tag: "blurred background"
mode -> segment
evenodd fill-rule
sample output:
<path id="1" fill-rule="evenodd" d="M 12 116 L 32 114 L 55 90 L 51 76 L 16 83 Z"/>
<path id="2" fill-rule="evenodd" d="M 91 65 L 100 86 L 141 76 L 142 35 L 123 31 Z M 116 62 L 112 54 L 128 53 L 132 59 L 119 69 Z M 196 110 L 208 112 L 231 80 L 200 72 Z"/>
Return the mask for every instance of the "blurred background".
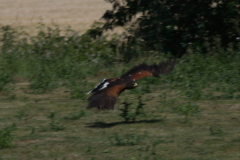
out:
<path id="1" fill-rule="evenodd" d="M 221 0 L 208 1 L 198 0 L 192 1 L 166 0 L 0 0 L 0 160 L 4 159 L 31 159 L 83 160 L 201 160 L 240 160 L 240 87 L 239 83 L 240 75 L 240 0 Z M 135 66 L 144 63 L 151 65 L 173 60 L 178 61 L 172 73 L 158 77 L 149 77 L 139 80 L 137 88 L 122 92 L 118 99 L 114 110 L 85 110 L 88 103 L 88 97 L 87 93 L 106 78 L 119 77 Z"/>
<path id="2" fill-rule="evenodd" d="M 26 31 L 32 34 L 37 34 L 37 27 L 39 22 L 49 25 L 53 24 L 53 23 L 57 24 L 63 28 L 70 26 L 75 30 L 81 33 L 85 32 L 92 25 L 94 21 L 99 20 L 107 9 L 111 9 L 112 7 L 110 3 L 107 3 L 103 0 L 52 0 L 0 0 L 0 19 L 2 25 L 10 25 L 14 27 L 23 27 L 25 31 Z"/>

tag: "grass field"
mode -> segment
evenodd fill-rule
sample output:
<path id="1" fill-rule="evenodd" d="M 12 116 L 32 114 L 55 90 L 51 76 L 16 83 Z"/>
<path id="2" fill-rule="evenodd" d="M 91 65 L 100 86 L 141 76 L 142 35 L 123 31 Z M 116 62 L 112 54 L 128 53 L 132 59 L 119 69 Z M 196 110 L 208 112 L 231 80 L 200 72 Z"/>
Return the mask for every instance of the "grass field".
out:
<path id="1" fill-rule="evenodd" d="M 205 100 L 195 102 L 199 107 L 199 113 L 185 121 L 185 116 L 179 116 L 174 112 L 173 108 L 182 105 L 183 101 L 179 100 L 173 103 L 167 99 L 172 98 L 169 94 L 166 100 L 162 95 L 170 90 L 166 87 L 157 85 L 150 86 L 151 93 L 147 93 L 142 96 L 142 101 L 144 104 L 144 115 L 139 116 L 134 122 L 131 121 L 127 122 L 118 115 L 122 112 L 118 109 L 123 107 L 122 103 L 127 96 L 135 105 L 137 100 L 137 95 L 132 93 L 132 91 L 125 92 L 120 96 L 117 104 L 115 110 L 109 111 L 85 110 L 86 105 L 86 100 L 74 100 L 70 99 L 70 95 L 67 88 L 60 88 L 50 93 L 36 95 L 27 93 L 28 87 L 28 83 L 24 82 L 17 82 L 14 92 L 8 93 L 1 92 L 0 113 L 0 124 L 1 128 L 14 125 L 14 129 L 12 132 L 14 138 L 12 147 L 0 151 L 1 159 L 91 159 L 102 160 L 107 159 L 111 160 L 134 159 L 160 159 L 171 160 L 175 159 L 188 160 L 198 160 L 202 159 L 217 160 L 236 160 L 240 158 L 240 128 L 239 126 L 240 118 L 239 114 L 240 108 L 239 100 Z M 138 83 L 140 86 L 145 84 Z"/>

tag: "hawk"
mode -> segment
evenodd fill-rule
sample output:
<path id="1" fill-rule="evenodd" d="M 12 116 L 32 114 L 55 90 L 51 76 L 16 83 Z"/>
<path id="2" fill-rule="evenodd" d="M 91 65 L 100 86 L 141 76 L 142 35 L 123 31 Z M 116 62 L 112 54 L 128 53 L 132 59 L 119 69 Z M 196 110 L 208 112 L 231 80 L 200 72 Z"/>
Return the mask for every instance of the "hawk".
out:
<path id="1" fill-rule="evenodd" d="M 89 104 L 86 109 L 96 108 L 101 109 L 114 109 L 114 106 L 117 100 L 118 95 L 123 91 L 126 89 L 132 89 L 138 86 L 136 82 L 138 80 L 142 78 L 150 76 L 157 77 L 161 74 L 166 74 L 170 73 L 173 69 L 176 63 L 176 60 L 172 61 L 166 62 L 162 62 L 157 65 L 156 64 L 152 65 L 148 65 L 144 63 L 135 67 L 131 69 L 121 76 L 115 78 L 105 79 L 100 83 L 92 90 L 87 93 L 88 94 L 94 93 L 88 98 Z"/>

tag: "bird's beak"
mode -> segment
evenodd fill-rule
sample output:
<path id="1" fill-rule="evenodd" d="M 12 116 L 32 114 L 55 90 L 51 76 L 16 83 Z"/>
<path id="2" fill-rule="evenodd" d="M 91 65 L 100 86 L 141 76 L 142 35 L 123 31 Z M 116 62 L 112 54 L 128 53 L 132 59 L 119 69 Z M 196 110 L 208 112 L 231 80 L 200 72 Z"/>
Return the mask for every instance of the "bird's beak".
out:
<path id="1" fill-rule="evenodd" d="M 134 87 L 137 87 L 139 85 L 136 83 L 134 83 Z"/>

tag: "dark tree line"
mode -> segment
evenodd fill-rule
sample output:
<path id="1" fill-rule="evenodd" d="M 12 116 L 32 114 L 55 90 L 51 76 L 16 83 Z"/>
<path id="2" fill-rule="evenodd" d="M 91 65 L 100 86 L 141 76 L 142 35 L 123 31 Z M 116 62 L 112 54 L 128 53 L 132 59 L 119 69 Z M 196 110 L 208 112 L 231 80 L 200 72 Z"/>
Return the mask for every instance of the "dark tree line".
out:
<path id="1" fill-rule="evenodd" d="M 125 37 L 128 41 L 128 45 L 133 45 L 137 39 L 144 41 L 144 45 L 151 50 L 160 50 L 173 55 L 181 55 L 186 51 L 186 47 L 191 44 L 199 48 L 204 52 L 206 49 L 206 43 L 211 45 L 214 41 L 214 39 L 218 38 L 220 42 L 221 47 L 227 48 L 230 44 L 235 48 L 240 35 L 240 0 L 216 0 L 214 1 L 198 0 L 126 0 L 106 0 L 107 2 L 112 3 L 113 9 L 106 11 L 102 18 L 105 22 L 104 26 L 100 28 L 96 28 L 92 33 L 95 35 L 101 35 L 105 30 L 113 29 L 118 26 L 127 26 L 129 28 Z"/>

